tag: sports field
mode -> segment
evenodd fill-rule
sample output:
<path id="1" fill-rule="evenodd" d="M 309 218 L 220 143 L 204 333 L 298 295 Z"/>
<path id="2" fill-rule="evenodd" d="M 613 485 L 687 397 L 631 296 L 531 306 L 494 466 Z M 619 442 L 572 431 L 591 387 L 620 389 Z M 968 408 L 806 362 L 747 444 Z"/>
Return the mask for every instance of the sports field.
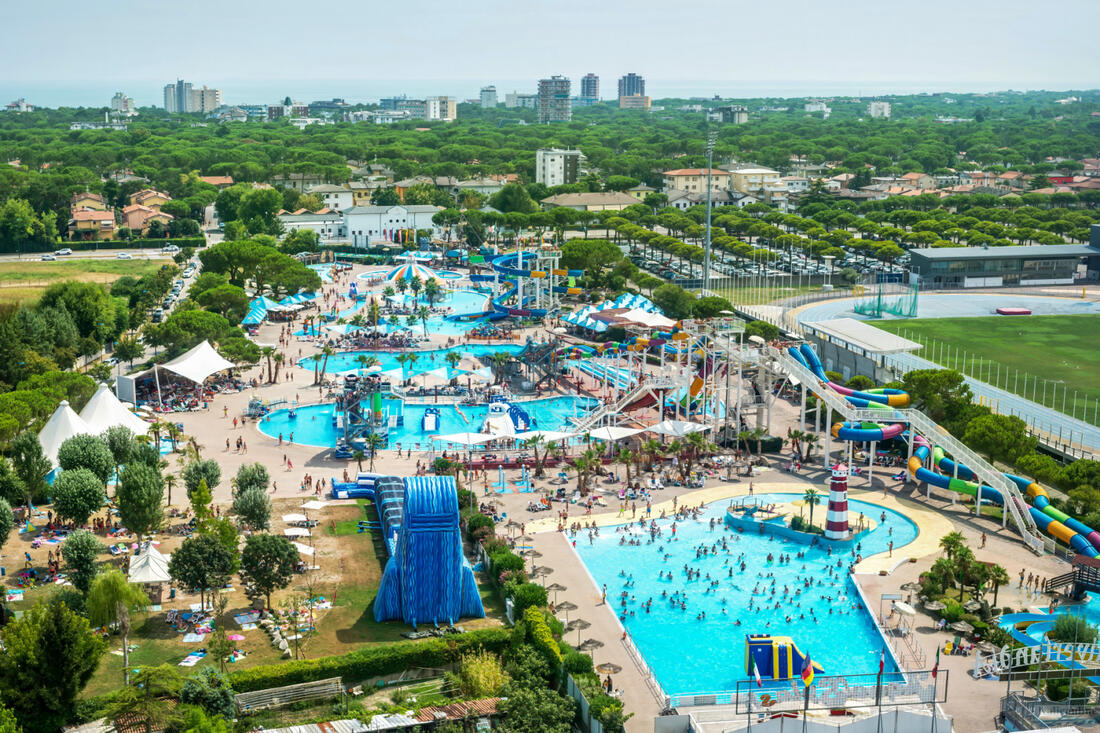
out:
<path id="1" fill-rule="evenodd" d="M 924 358 L 960 371 L 1016 394 L 1095 423 L 1095 407 L 1100 396 L 1100 350 L 1096 346 L 1096 335 L 1100 330 L 1100 315 L 1048 315 L 1044 316 L 1002 316 L 935 319 L 905 319 L 874 321 L 875 326 L 924 344 L 924 348 L 914 353 Z M 1077 409 L 1072 406 L 1075 391 L 1077 395 Z"/>
<path id="2" fill-rule="evenodd" d="M 45 262 L 38 260 L 5 260 L 0 263 L 0 302 L 18 302 L 31 303 L 38 300 L 45 288 L 54 283 L 66 280 L 75 280 L 100 283 L 106 286 L 125 275 L 139 277 L 155 271 L 165 264 L 172 264 L 169 260 L 161 259 L 151 260 L 136 258 L 132 260 L 100 259 L 76 259 Z"/>

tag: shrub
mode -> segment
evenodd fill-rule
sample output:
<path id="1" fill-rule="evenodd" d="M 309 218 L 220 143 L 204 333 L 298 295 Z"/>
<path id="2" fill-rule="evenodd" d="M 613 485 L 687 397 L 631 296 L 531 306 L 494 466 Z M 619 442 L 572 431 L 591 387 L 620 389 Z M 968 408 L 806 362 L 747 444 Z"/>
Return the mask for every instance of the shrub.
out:
<path id="1" fill-rule="evenodd" d="M 482 650 L 463 656 L 459 667 L 458 676 L 463 694 L 471 698 L 481 698 L 499 695 L 504 686 L 508 681 L 508 677 L 503 668 L 499 656 Z"/>
<path id="2" fill-rule="evenodd" d="M 1069 679 L 1059 679 L 1057 680 L 1049 680 L 1046 684 L 1046 694 L 1049 699 L 1053 701 L 1061 701 L 1066 699 L 1070 696 L 1071 688 Z M 1082 680 L 1075 680 L 1072 684 L 1072 697 L 1083 702 L 1089 698 L 1090 692 L 1090 687 L 1088 683 Z"/>
<path id="3" fill-rule="evenodd" d="M 566 671 L 575 677 L 580 674 L 589 674 L 593 673 L 593 662 L 591 656 L 572 650 L 571 650 L 564 655 L 564 664 Z"/>
<path id="4" fill-rule="evenodd" d="M 421 641 L 408 641 L 374 645 L 362 648 L 344 655 L 283 662 L 235 671 L 229 675 L 229 683 L 237 693 L 318 680 L 336 676 L 344 677 L 346 681 L 359 681 L 406 670 L 413 667 L 440 667 L 455 663 L 465 654 L 480 650 L 499 653 L 509 645 L 512 631 L 508 629 L 483 629 L 464 633 L 460 635 Z"/>
<path id="5" fill-rule="evenodd" d="M 1066 643 L 1092 644 L 1096 642 L 1098 634 L 1097 627 L 1089 623 L 1084 617 L 1071 614 L 1061 614 L 1056 617 L 1053 627 L 1047 635 L 1049 640 Z"/>
<path id="6" fill-rule="evenodd" d="M 467 534 L 470 539 L 477 541 L 476 531 L 480 529 L 489 529 L 491 532 L 495 526 L 493 520 L 489 517 L 479 513 L 471 516 L 467 521 Z"/>
<path id="7" fill-rule="evenodd" d="M 474 492 L 464 489 L 458 489 L 457 492 L 458 502 L 460 509 L 470 509 L 476 507 L 476 496 Z"/>
<path id="8" fill-rule="evenodd" d="M 529 607 L 541 607 L 547 605 L 547 592 L 542 586 L 534 583 L 523 583 L 515 587 L 512 597 L 517 615 L 524 612 Z"/>
<path id="9" fill-rule="evenodd" d="M 519 556 L 507 550 L 503 550 L 489 556 L 492 563 L 494 572 L 498 574 L 510 571 L 523 571 L 525 567 L 525 561 Z"/>
<path id="10" fill-rule="evenodd" d="M 552 670 L 557 670 L 562 662 L 562 654 L 547 623 L 544 612 L 540 608 L 530 607 L 524 611 L 523 618 L 527 626 L 529 641 L 539 652 L 547 662 Z"/>
<path id="11" fill-rule="evenodd" d="M 951 599 L 944 599 L 945 608 L 940 615 L 949 623 L 954 623 L 962 618 L 964 611 L 961 605 L 957 600 Z"/>

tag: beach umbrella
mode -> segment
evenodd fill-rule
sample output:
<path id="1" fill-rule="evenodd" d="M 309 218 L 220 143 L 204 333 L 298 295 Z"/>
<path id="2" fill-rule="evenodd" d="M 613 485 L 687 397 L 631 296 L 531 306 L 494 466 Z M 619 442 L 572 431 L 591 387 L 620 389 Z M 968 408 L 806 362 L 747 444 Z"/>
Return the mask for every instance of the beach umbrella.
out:
<path id="1" fill-rule="evenodd" d="M 900 601 L 895 601 L 893 604 L 893 608 L 901 614 L 908 616 L 915 616 L 917 612 L 910 604 Z"/>
<path id="2" fill-rule="evenodd" d="M 603 642 L 589 637 L 576 648 L 580 651 L 590 651 L 604 646 Z"/>
<path id="3" fill-rule="evenodd" d="M 570 631 L 576 630 L 578 633 L 578 643 L 580 639 L 580 632 L 590 627 L 590 623 L 583 619 L 577 618 L 567 624 L 566 629 Z"/>
<path id="4" fill-rule="evenodd" d="M 974 631 L 974 627 L 966 621 L 958 621 L 950 624 L 949 628 L 963 634 L 967 634 Z"/>
<path id="5" fill-rule="evenodd" d="M 303 504 L 301 508 L 308 510 L 317 510 L 328 507 L 330 503 L 320 500 L 311 500 Z"/>
<path id="6" fill-rule="evenodd" d="M 533 541 L 533 537 L 529 535 L 524 534 L 514 538 L 518 541 L 525 542 L 529 542 Z"/>
<path id="7" fill-rule="evenodd" d="M 546 566 L 535 566 L 532 568 L 531 575 L 534 577 L 544 577 L 552 573 L 554 571 L 552 569 Z"/>
<path id="8" fill-rule="evenodd" d="M 578 609 L 577 605 L 569 601 L 564 601 L 559 604 L 555 604 L 555 612 L 564 612 L 567 625 L 570 623 L 568 619 L 568 614 L 570 611 L 574 611 Z"/>
<path id="9" fill-rule="evenodd" d="M 557 592 L 563 592 L 568 589 L 559 583 L 554 583 L 546 587 L 546 591 L 555 593 L 555 601 Z"/>
<path id="10" fill-rule="evenodd" d="M 943 611 L 946 607 L 944 603 L 940 601 L 932 600 L 934 601 L 928 601 L 923 604 L 924 608 L 930 611 Z"/>
<path id="11" fill-rule="evenodd" d="M 621 672 L 622 668 L 620 665 L 608 662 L 606 662 L 596 666 L 596 671 L 602 674 L 617 674 Z"/>

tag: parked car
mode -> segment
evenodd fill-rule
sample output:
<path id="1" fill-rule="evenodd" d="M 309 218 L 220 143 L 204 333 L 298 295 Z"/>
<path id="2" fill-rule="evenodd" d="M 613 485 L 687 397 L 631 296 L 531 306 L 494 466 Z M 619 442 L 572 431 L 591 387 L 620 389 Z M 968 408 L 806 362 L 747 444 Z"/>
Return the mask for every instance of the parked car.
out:
<path id="1" fill-rule="evenodd" d="M 177 246 L 172 244 L 168 244 L 161 248 L 161 253 L 172 254 L 179 252 L 180 248 Z"/>
<path id="2" fill-rule="evenodd" d="M 41 261 L 56 261 L 56 256 L 48 253 L 41 256 Z"/>
<path id="3" fill-rule="evenodd" d="M 153 323 L 160 323 L 163 319 L 164 315 L 164 311 L 158 308 L 152 315 L 151 319 Z"/>
<path id="4" fill-rule="evenodd" d="M 116 255 L 116 259 L 121 260 L 132 260 L 133 256 L 126 252 L 121 252 Z"/>
<path id="5" fill-rule="evenodd" d="M 56 251 L 55 254 L 61 256 L 69 255 L 73 254 L 73 250 L 70 248 L 63 248 Z"/>

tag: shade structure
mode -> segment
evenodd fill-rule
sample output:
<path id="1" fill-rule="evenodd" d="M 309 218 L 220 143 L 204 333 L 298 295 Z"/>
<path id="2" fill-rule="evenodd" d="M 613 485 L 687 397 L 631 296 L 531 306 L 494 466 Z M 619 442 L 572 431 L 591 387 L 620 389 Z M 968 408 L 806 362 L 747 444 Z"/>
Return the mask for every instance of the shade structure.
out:
<path id="1" fill-rule="evenodd" d="M 145 435 L 151 425 L 127 409 L 106 384 L 101 383 L 92 397 L 81 412 L 80 416 L 85 422 L 91 431 L 97 434 L 116 426 L 122 426 L 128 428 L 136 435 Z"/>
<path id="2" fill-rule="evenodd" d="M 417 373 L 410 377 L 408 381 L 426 386 L 431 386 L 447 384 L 449 380 L 446 367 L 441 367 Z"/>
<path id="3" fill-rule="evenodd" d="M 492 371 L 491 367 L 480 367 L 476 369 L 468 370 L 459 369 L 458 370 L 462 375 L 481 381 L 490 381 L 493 377 Z"/>
<path id="4" fill-rule="evenodd" d="M 299 542 L 291 542 L 297 549 L 300 553 L 311 557 L 314 556 L 315 552 L 314 548 Z"/>
<path id="5" fill-rule="evenodd" d="M 599 664 L 595 667 L 596 671 L 602 674 L 617 674 L 622 671 L 622 667 L 614 663 L 607 662 Z"/>
<path id="6" fill-rule="evenodd" d="M 242 321 L 242 325 L 249 326 L 258 325 L 263 322 L 267 315 L 269 309 L 261 303 L 262 299 L 255 299 L 250 303 L 249 310 L 245 317 Z"/>
<path id="7" fill-rule="evenodd" d="M 204 341 L 182 355 L 160 366 L 165 369 L 197 383 L 201 383 L 208 377 L 216 373 L 234 367 L 233 363 L 218 354 L 209 341 Z"/>
<path id="8" fill-rule="evenodd" d="M 645 310 L 641 308 L 634 308 L 618 316 L 619 320 L 641 325 L 652 328 L 672 328 L 677 322 L 658 313 Z"/>
<path id="9" fill-rule="evenodd" d="M 437 436 L 433 436 L 433 442 L 440 442 L 451 443 L 468 446 L 477 445 L 496 439 L 497 436 L 484 433 L 466 432 Z"/>
<path id="10" fill-rule="evenodd" d="M 299 293 L 294 295 L 288 296 L 279 301 L 278 305 L 282 306 L 299 305 L 314 299 L 317 297 L 317 293 Z"/>
<path id="11" fill-rule="evenodd" d="M 171 582 L 171 576 L 168 569 L 169 557 L 160 553 L 151 543 L 142 552 L 131 559 L 128 574 L 129 582 L 142 584 Z"/>
<path id="12" fill-rule="evenodd" d="M 320 500 L 310 500 L 302 505 L 302 508 L 308 510 L 317 510 L 325 508 L 329 506 L 329 502 L 324 501 Z"/>
<path id="13" fill-rule="evenodd" d="M 299 527 L 288 527 L 283 530 L 284 536 L 291 537 L 306 537 L 311 536 L 311 532 L 307 529 Z"/>
<path id="14" fill-rule="evenodd" d="M 932 601 L 928 601 L 923 604 L 924 608 L 930 611 L 940 611 L 945 610 L 946 606 L 943 602 L 934 600 Z"/>
<path id="15" fill-rule="evenodd" d="M 700 432 L 709 429 L 710 426 L 692 422 L 676 420 L 665 420 L 645 430 L 649 432 L 677 437 L 682 437 L 696 432 Z"/>
<path id="16" fill-rule="evenodd" d="M 295 513 L 290 514 L 282 515 L 282 520 L 287 523 L 302 522 L 307 521 L 307 517 L 303 514 Z"/>
<path id="17" fill-rule="evenodd" d="M 393 282 L 403 279 L 410 280 L 417 278 L 423 281 L 430 279 L 436 279 L 436 273 L 431 269 L 417 262 L 405 262 L 391 269 L 386 275 L 386 280 Z"/>
<path id="18" fill-rule="evenodd" d="M 606 426 L 592 430 L 588 433 L 594 440 L 609 441 L 616 441 L 628 437 L 642 433 L 643 429 L 635 429 L 618 426 Z"/>
<path id="19" fill-rule="evenodd" d="M 575 437 L 576 433 L 572 433 L 550 430 L 533 430 L 511 436 L 518 440 L 526 441 L 536 437 L 540 438 L 545 442 L 559 441 Z"/>
<path id="20" fill-rule="evenodd" d="M 974 627 L 967 622 L 961 620 L 950 624 L 949 628 L 964 634 L 970 633 L 974 631 Z"/>
<path id="21" fill-rule="evenodd" d="M 54 468 L 58 465 L 57 454 L 60 447 L 67 439 L 79 434 L 96 434 L 87 424 L 69 405 L 68 401 L 63 400 L 40 432 L 38 437 L 44 454 Z"/>
<path id="22" fill-rule="evenodd" d="M 603 647 L 604 643 L 598 639 L 590 638 L 581 643 L 577 648 L 581 651 L 587 651 Z"/>
<path id="23" fill-rule="evenodd" d="M 903 615 L 911 616 L 915 616 L 917 612 L 911 605 L 902 601 L 895 601 L 893 604 L 893 608 Z"/>

